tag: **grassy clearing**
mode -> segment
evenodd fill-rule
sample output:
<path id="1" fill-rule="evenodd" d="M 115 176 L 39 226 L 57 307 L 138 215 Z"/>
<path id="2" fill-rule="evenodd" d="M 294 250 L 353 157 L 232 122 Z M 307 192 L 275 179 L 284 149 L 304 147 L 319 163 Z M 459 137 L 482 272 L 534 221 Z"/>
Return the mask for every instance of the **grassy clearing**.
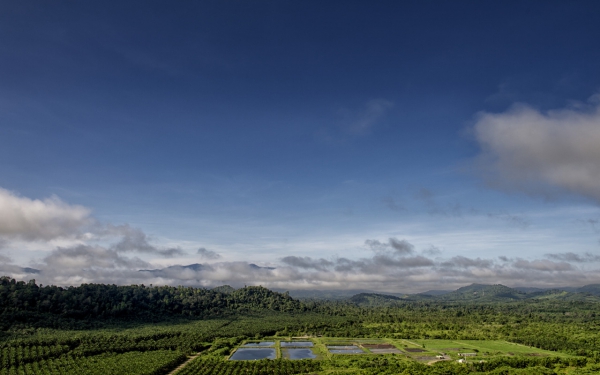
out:
<path id="1" fill-rule="evenodd" d="M 544 350 L 500 340 L 445 340 L 423 339 L 411 340 L 420 345 L 425 345 L 426 350 L 434 350 L 448 353 L 449 355 L 456 354 L 460 352 L 477 352 L 481 354 L 488 353 L 487 356 L 506 355 L 524 355 L 557 356 L 566 358 L 571 356 L 566 354 Z M 461 349 L 455 351 L 449 349 Z"/>

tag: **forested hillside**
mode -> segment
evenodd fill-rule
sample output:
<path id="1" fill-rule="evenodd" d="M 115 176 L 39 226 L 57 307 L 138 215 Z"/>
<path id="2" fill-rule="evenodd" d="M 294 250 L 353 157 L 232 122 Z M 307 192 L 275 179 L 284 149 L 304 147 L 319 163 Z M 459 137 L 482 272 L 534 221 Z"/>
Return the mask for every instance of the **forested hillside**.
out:
<path id="1" fill-rule="evenodd" d="M 521 290 L 526 288 L 511 288 L 499 284 L 495 285 L 475 284 L 463 287 L 451 292 L 435 293 L 431 294 L 423 293 L 416 294 L 394 295 L 374 293 L 363 293 L 357 294 L 348 299 L 349 302 L 362 306 L 389 306 L 414 302 L 453 303 L 500 303 L 533 300 L 587 301 L 588 302 L 600 302 L 600 297 L 596 295 L 597 285 L 591 285 L 578 288 L 573 288 L 573 291 L 567 291 L 560 289 L 545 289 L 531 288 L 532 290 L 528 292 Z"/>
<path id="2" fill-rule="evenodd" d="M 268 310 L 290 312 L 307 310 L 306 305 L 285 294 L 275 292 L 259 286 L 250 286 L 236 290 L 232 288 L 208 289 L 201 288 L 164 286 L 156 287 L 140 285 L 122 286 L 98 284 L 84 284 L 78 287 L 39 286 L 32 280 L 26 283 L 6 277 L 0 277 L 0 330 L 19 322 L 37 325 L 63 326 L 69 324 L 99 321 L 110 319 L 119 319 L 154 320 L 167 317 L 202 317 L 221 316 L 234 313 Z"/>

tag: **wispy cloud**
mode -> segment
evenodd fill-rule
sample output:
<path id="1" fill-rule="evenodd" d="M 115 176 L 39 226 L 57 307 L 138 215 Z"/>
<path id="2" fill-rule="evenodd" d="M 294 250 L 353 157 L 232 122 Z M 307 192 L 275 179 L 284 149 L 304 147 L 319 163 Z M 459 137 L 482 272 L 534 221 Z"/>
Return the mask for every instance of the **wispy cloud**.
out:
<path id="1" fill-rule="evenodd" d="M 391 101 L 383 99 L 372 99 L 367 102 L 362 110 L 357 112 L 347 111 L 348 118 L 345 126 L 350 133 L 358 135 L 368 134 L 372 129 L 386 114 L 394 105 Z"/>
<path id="2" fill-rule="evenodd" d="M 370 134 L 384 119 L 390 110 L 394 105 L 392 101 L 380 98 L 368 100 L 361 108 L 355 109 L 344 108 L 339 111 L 340 119 L 337 127 L 334 126 L 320 129 L 317 133 L 318 138 L 324 141 L 344 141 L 356 137 L 364 136 Z"/>
<path id="3" fill-rule="evenodd" d="M 415 194 L 415 199 L 420 202 L 424 204 L 426 208 L 428 213 L 432 215 L 440 215 L 454 217 L 462 217 L 464 212 L 463 206 L 459 203 L 445 204 L 441 204 L 437 201 L 434 193 L 429 188 L 421 187 Z"/>
<path id="4" fill-rule="evenodd" d="M 198 249 L 196 254 L 200 256 L 200 258 L 210 260 L 215 260 L 221 258 L 221 255 L 213 251 L 207 249 L 203 247 L 202 247 Z"/>
<path id="5" fill-rule="evenodd" d="M 395 200 L 392 196 L 386 196 L 381 199 L 382 203 L 388 208 L 393 211 L 399 212 L 401 211 L 405 211 L 406 207 L 400 203 Z"/>
<path id="6" fill-rule="evenodd" d="M 314 259 L 310 257 L 287 256 L 281 259 L 283 263 L 293 267 L 304 269 L 313 269 L 321 271 L 325 271 L 334 265 L 334 262 L 322 258 L 318 259 Z"/>
<path id="7" fill-rule="evenodd" d="M 119 242 L 111 246 L 111 249 L 120 252 L 136 252 L 154 254 L 168 257 L 172 257 L 178 255 L 184 255 L 185 253 L 181 248 L 160 248 L 150 244 L 147 235 L 142 231 L 138 229 L 129 227 L 128 225 L 123 225 L 121 232 L 122 236 Z"/>
<path id="8" fill-rule="evenodd" d="M 501 212 L 497 213 L 493 212 L 487 214 L 488 217 L 494 219 L 498 219 L 503 221 L 509 225 L 523 229 L 529 228 L 530 222 L 522 216 Z"/>
<path id="9" fill-rule="evenodd" d="M 546 257 L 557 260 L 568 262 L 582 263 L 595 262 L 600 262 L 600 255 L 597 255 L 589 253 L 578 254 L 571 252 L 565 252 L 567 253 L 562 253 L 546 254 Z"/>

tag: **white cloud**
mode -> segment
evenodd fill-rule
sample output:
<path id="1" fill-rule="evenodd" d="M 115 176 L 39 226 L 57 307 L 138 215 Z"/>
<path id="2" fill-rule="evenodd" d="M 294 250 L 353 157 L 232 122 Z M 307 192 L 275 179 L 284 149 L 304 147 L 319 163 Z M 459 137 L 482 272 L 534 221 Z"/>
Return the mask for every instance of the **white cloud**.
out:
<path id="1" fill-rule="evenodd" d="M 93 221 L 90 217 L 90 210 L 81 206 L 67 204 L 56 197 L 40 200 L 21 197 L 10 191 L 0 188 L 0 236 L 11 239 L 38 240 L 50 240 L 63 237 L 74 237 L 82 235 L 82 230 Z"/>
<path id="2" fill-rule="evenodd" d="M 584 196 L 600 202 L 600 103 L 595 96 L 588 104 L 570 108 L 542 112 L 525 105 L 516 105 L 502 114 L 480 113 L 473 130 L 482 150 L 479 160 L 480 169 L 490 183 L 499 187 L 521 190 L 531 193 L 542 194 L 552 194 L 560 190 Z"/>

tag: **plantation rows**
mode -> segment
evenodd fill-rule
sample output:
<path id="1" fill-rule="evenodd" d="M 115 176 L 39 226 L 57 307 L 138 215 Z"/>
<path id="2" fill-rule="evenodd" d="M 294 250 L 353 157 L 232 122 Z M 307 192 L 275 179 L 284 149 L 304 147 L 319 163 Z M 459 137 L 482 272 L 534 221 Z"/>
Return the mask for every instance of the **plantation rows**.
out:
<path id="1" fill-rule="evenodd" d="M 321 370 L 321 365 L 318 361 L 310 360 L 284 360 L 286 359 L 270 360 L 242 361 L 226 361 L 218 359 L 205 359 L 200 357 L 188 364 L 182 369 L 175 374 L 178 375 L 271 375 L 275 374 L 280 375 L 284 375 L 303 374 Z"/>
<path id="2" fill-rule="evenodd" d="M 15 366 L 44 359 L 56 357 L 68 352 L 70 348 L 65 345 L 55 345 L 51 346 L 29 346 L 7 347 L 0 349 L 0 368 L 6 369 Z"/>
<path id="3" fill-rule="evenodd" d="M 56 374 L 65 375 L 129 375 L 133 374 L 140 375 L 163 375 L 187 359 L 181 351 L 164 351 L 138 352 L 130 352 L 122 354 L 110 353 L 96 356 L 81 358 L 69 356 L 64 356 L 57 359 L 42 360 L 37 362 L 29 363 L 16 367 L 4 368 L 0 370 L 0 375 L 52 375 Z"/>

